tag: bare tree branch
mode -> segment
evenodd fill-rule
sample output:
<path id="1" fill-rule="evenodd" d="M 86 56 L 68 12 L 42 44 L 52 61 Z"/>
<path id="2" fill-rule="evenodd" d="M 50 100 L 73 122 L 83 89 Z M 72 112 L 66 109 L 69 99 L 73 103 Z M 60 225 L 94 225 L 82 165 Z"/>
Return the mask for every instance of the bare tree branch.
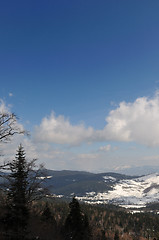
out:
<path id="1" fill-rule="evenodd" d="M 28 134 L 28 132 L 27 132 L 20 127 L 21 126 L 17 124 L 17 120 L 18 120 L 17 116 L 13 113 L 0 113 L 0 142 L 6 142 L 10 141 L 13 135 L 18 134 Z"/>

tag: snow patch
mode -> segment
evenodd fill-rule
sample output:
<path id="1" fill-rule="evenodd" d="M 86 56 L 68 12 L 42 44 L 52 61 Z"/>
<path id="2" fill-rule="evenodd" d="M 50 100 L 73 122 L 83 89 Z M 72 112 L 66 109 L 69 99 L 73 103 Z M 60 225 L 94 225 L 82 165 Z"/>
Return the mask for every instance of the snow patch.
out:
<path id="1" fill-rule="evenodd" d="M 37 179 L 49 179 L 53 177 L 51 176 L 40 176 L 42 177 L 37 177 Z"/>
<path id="2" fill-rule="evenodd" d="M 111 176 L 103 176 L 103 177 L 106 181 L 104 182 L 110 181 L 115 182 L 116 180 L 117 179 Z"/>

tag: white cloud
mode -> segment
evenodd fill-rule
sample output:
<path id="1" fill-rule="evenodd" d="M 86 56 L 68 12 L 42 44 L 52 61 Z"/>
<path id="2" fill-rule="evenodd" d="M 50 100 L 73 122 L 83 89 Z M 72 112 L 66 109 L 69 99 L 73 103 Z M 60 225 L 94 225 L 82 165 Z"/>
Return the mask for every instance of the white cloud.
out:
<path id="1" fill-rule="evenodd" d="M 76 145 L 86 142 L 88 143 L 93 142 L 116 141 L 130 142 L 133 141 L 144 145 L 151 146 L 159 146 L 159 97 L 158 92 L 154 98 L 150 99 L 146 97 L 142 97 L 137 99 L 131 103 L 121 102 L 118 107 L 110 112 L 106 119 L 106 126 L 101 130 L 95 130 L 91 127 L 86 128 L 83 124 L 76 125 L 72 125 L 69 120 L 64 118 L 64 116 L 56 116 L 52 113 L 50 117 L 45 117 L 41 122 L 40 126 L 36 126 L 35 131 L 35 140 L 41 142 L 51 142 L 59 144 L 63 144 Z"/>
<path id="2" fill-rule="evenodd" d="M 148 145 L 159 145 L 158 139 L 159 133 L 159 99 L 158 95 L 151 99 L 143 97 L 131 103 L 122 102 L 114 110 L 110 112 L 106 119 L 107 122 L 105 127 L 101 130 L 96 130 L 90 127 L 88 128 L 83 125 L 85 124 L 72 125 L 70 121 L 62 116 L 56 116 L 52 114 L 48 117 L 44 118 L 39 126 L 36 125 L 34 143 L 31 137 L 27 138 L 21 135 L 16 135 L 10 143 L 6 144 L 1 144 L 1 150 L 4 155 L 0 159 L 1 160 L 11 160 L 15 157 L 16 151 L 21 142 L 25 150 L 27 159 L 38 158 L 39 162 L 44 162 L 47 168 L 56 169 L 65 169 L 94 171 L 107 171 L 108 169 L 112 169 L 118 166 L 123 166 L 126 168 L 128 164 L 138 164 L 138 162 L 147 163 L 150 161 L 156 165 L 158 158 L 157 152 L 152 158 L 150 157 L 132 156 L 120 150 L 116 153 L 117 148 L 109 144 L 104 144 L 97 150 L 97 145 L 94 144 L 94 150 L 89 145 L 90 151 L 85 152 L 85 148 L 78 148 L 72 149 L 65 146 L 59 146 L 62 144 L 76 145 L 82 143 L 113 141 L 124 141 L 128 142 L 133 141 L 139 142 Z M 0 111 L 4 111 L 11 112 L 10 108 L 1 100 L 0 107 Z M 55 143 L 60 145 L 51 144 Z"/>
<path id="3" fill-rule="evenodd" d="M 5 156 L 5 159 L 13 159 L 19 144 L 22 143 L 26 152 L 26 157 L 30 159 L 37 157 L 40 162 L 46 162 L 46 167 L 58 169 L 74 169 L 95 171 L 101 169 L 101 171 L 105 169 L 105 166 L 110 168 L 114 166 L 126 165 L 128 160 L 129 163 L 139 162 L 138 161 L 125 155 L 120 156 L 115 153 L 116 148 L 108 144 L 106 144 L 100 147 L 98 151 L 89 152 L 85 153 L 80 150 L 80 154 L 77 149 L 77 147 L 75 152 L 69 149 L 58 146 L 61 144 L 76 145 L 83 143 L 101 142 L 110 141 L 120 141 L 129 142 L 133 141 L 144 145 L 153 146 L 159 146 L 159 95 L 157 94 L 152 98 L 141 97 L 131 103 L 121 102 L 115 109 L 111 111 L 106 118 L 106 126 L 101 130 L 96 130 L 91 127 L 85 127 L 84 124 L 72 125 L 70 121 L 63 116 L 56 116 L 52 113 L 49 117 L 44 118 L 39 126 L 36 126 L 34 134 L 34 142 L 30 139 L 17 135 L 10 143 L 1 145 L 1 149 Z M 0 112 L 10 112 L 10 108 L 0 99 Z M 137 157 L 140 161 L 145 163 L 150 161 L 150 157 L 147 158 L 149 159 Z M 155 157 L 152 158 L 152 162 L 156 163 L 158 159 L 157 153 Z M 114 153 L 108 157 L 108 152 Z M 59 144 L 57 146 L 51 144 L 53 143 Z"/>
<path id="4" fill-rule="evenodd" d="M 86 128 L 83 124 L 75 125 L 76 126 L 71 125 L 71 124 L 68 119 L 66 119 L 62 116 L 58 116 L 57 118 L 53 112 L 49 118 L 45 117 L 42 121 L 40 125 L 41 126 L 36 126 L 35 131 L 35 140 L 41 142 L 51 142 L 59 144 L 64 144 L 77 145 L 81 143 L 82 142 L 89 142 L 93 137 L 95 132 L 92 127 Z"/>
<path id="5" fill-rule="evenodd" d="M 5 103 L 1 98 L 0 101 L 0 112 L 1 114 L 5 113 L 9 113 L 10 111 L 9 112 L 9 107 L 7 107 Z"/>
<path id="6" fill-rule="evenodd" d="M 150 99 L 146 97 L 137 98 L 136 101 L 132 103 L 121 102 L 118 108 L 110 112 L 108 117 L 106 118 L 107 124 L 104 129 L 101 133 L 105 139 L 109 140 L 122 141 L 128 142 L 132 141 L 149 146 L 159 146 L 159 96 L 157 93 L 154 98 Z"/>

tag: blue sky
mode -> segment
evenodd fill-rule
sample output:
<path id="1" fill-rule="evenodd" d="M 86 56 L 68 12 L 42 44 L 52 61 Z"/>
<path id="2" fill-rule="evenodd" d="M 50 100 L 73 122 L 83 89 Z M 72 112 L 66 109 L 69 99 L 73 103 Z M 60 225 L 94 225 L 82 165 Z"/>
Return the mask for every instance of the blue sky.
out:
<path id="1" fill-rule="evenodd" d="M 82 1 L 14 1 L 8 0 L 0 3 L 0 80 L 1 84 L 0 91 L 0 98 L 7 107 L 9 104 L 9 111 L 17 113 L 20 123 L 32 134 L 29 139 L 14 139 L 11 144 L 14 151 L 19 141 L 24 141 L 29 156 L 32 156 L 29 149 L 33 149 L 34 154 L 50 168 L 55 169 L 74 169 L 94 171 L 111 170 L 133 166 L 152 165 L 157 166 L 159 158 L 159 128 L 158 123 L 159 99 L 158 95 L 159 81 L 159 1 L 136 0 Z"/>

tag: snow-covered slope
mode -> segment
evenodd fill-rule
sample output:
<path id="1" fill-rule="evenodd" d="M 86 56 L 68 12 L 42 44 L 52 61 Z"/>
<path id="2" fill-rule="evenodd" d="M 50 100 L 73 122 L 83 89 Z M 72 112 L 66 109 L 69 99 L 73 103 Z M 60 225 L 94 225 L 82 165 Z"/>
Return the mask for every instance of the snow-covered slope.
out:
<path id="1" fill-rule="evenodd" d="M 64 198 L 72 198 L 72 196 L 76 196 L 80 200 L 90 203 L 94 204 L 101 203 L 111 203 L 127 207 L 139 208 L 144 207 L 149 203 L 158 202 L 159 204 L 159 173 L 150 174 L 145 176 L 139 177 L 125 175 L 111 172 L 107 173 L 101 173 L 97 174 L 85 172 L 71 171 L 55 171 L 49 170 L 47 174 L 49 177 L 45 180 L 46 186 L 49 186 L 50 192 L 56 196 L 63 195 Z"/>
<path id="2" fill-rule="evenodd" d="M 112 178 L 108 176 L 104 176 L 103 179 L 105 181 L 112 181 L 113 185 L 112 190 L 110 190 L 106 192 L 99 193 L 93 192 L 87 192 L 85 196 L 78 197 L 78 199 L 89 203 L 115 203 L 124 207 L 133 207 L 140 208 L 146 206 L 147 203 L 154 202 L 158 202 L 159 200 L 159 174 L 158 173 L 145 176 L 132 179 L 121 180 L 117 182 L 115 182 L 115 178 Z"/>

